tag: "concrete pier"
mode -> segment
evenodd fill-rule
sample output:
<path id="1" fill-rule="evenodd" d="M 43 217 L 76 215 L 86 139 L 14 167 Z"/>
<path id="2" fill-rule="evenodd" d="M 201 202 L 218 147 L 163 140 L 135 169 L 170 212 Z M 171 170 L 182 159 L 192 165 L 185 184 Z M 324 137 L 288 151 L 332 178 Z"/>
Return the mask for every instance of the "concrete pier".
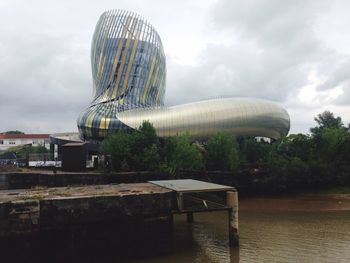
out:
<path id="1" fill-rule="evenodd" d="M 103 222 L 115 220 L 122 220 L 126 221 L 130 219 L 140 221 L 158 221 L 171 220 L 172 198 L 172 191 L 149 183 L 139 183 L 137 184 L 101 185 L 93 186 L 49 188 L 26 190 L 14 190 L 0 191 L 0 238 L 11 237 L 27 233 L 33 233 L 45 228 L 54 228 L 65 225 Z"/>
<path id="2" fill-rule="evenodd" d="M 0 249 L 2 244 L 9 244 L 8 240 L 28 235 L 37 234 L 41 235 L 52 230 L 61 233 L 56 229 L 68 229 L 72 234 L 67 236 L 77 236 L 88 231 L 89 226 L 100 226 L 102 231 L 106 231 L 107 225 L 111 228 L 118 224 L 118 232 L 126 231 L 126 235 L 138 228 L 142 232 L 142 225 L 146 224 L 145 229 L 150 229 L 148 225 L 158 226 L 163 225 L 166 232 L 172 228 L 173 214 L 186 214 L 188 223 L 194 222 L 194 213 L 228 211 L 229 231 L 229 241 L 231 246 L 238 246 L 239 241 L 238 222 L 238 195 L 234 187 L 187 179 L 188 180 L 174 180 L 152 181 L 145 183 L 98 185 L 67 187 L 56 187 L 50 188 L 37 186 L 31 189 L 0 190 Z M 226 195 L 226 202 L 219 203 L 208 199 L 209 195 L 204 195 L 203 199 L 198 194 L 210 192 Z M 154 239 L 160 241 L 163 237 L 155 232 L 149 234 L 147 239 Z M 81 228 L 85 231 L 75 231 Z"/>

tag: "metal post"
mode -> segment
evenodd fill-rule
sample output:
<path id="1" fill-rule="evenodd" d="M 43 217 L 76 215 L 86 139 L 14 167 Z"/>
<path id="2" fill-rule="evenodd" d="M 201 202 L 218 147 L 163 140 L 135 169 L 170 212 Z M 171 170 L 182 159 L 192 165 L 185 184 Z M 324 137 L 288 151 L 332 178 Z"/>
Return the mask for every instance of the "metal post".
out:
<path id="1" fill-rule="evenodd" d="M 229 240 L 230 246 L 239 246 L 239 235 L 238 214 L 238 193 L 233 191 L 228 191 L 226 194 L 227 200 L 226 202 L 227 206 L 231 208 L 228 212 L 229 236 Z"/>

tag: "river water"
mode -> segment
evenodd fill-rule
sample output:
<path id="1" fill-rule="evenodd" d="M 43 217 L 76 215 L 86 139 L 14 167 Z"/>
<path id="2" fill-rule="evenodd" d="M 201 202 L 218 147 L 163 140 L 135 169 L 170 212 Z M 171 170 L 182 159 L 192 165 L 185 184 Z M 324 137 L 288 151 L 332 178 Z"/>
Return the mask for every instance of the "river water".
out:
<path id="1" fill-rule="evenodd" d="M 176 216 L 174 226 L 174 232 L 171 252 L 166 255 L 160 256 L 155 255 L 150 258 L 136 261 L 127 261 L 136 263 L 147 262 L 155 263 L 160 262 L 173 263 L 196 262 L 229 262 L 233 263 L 242 262 L 350 262 L 350 211 L 288 211 L 272 210 L 268 212 L 260 211 L 253 211 L 249 209 L 241 211 L 239 216 L 240 228 L 240 248 L 232 248 L 228 247 L 227 222 L 227 212 L 220 212 L 200 214 L 195 214 L 195 222 L 191 224 L 187 223 L 185 216 Z"/>
<path id="2" fill-rule="evenodd" d="M 6 240 L 7 250 L 2 250 L 0 245 L 1 262 L 79 262 L 118 263 L 122 262 L 133 263 L 185 263 L 190 262 L 245 263 L 264 262 L 268 263 L 277 262 L 302 262 L 350 262 L 350 195 L 330 197 L 251 198 L 239 201 L 240 248 L 229 248 L 228 243 L 228 217 L 226 212 L 218 212 L 194 214 L 194 223 L 187 223 L 185 215 L 179 215 L 175 216 L 173 225 L 168 222 L 150 222 L 145 226 L 132 222 L 126 225 L 114 222 L 84 226 L 76 225 L 66 229 L 58 229 L 54 231 L 41 231 L 39 236 L 26 240 Z"/>

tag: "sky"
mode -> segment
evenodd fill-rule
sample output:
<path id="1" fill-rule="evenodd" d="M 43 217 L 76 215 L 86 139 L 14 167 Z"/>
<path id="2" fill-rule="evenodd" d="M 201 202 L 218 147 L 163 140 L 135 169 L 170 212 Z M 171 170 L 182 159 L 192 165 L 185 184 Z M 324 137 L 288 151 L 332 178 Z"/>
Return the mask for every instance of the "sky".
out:
<path id="1" fill-rule="evenodd" d="M 291 120 L 291 133 L 307 132 L 316 125 L 314 117 L 326 110 L 330 110 L 347 125 L 350 121 L 350 0 L 202 0 L 101 0 L 97 1 L 83 0 L 0 0 L 0 112 L 1 116 L 0 131 L 21 130 L 27 133 L 48 133 L 77 131 L 76 120 L 80 112 L 89 105 L 92 98 L 92 82 L 90 58 L 90 48 L 93 31 L 100 15 L 106 10 L 121 9 L 133 11 L 141 15 L 153 25 L 161 37 L 167 60 L 167 76 L 165 100 L 167 106 L 211 98 L 236 96 L 264 98 L 275 102 L 288 110 Z"/>

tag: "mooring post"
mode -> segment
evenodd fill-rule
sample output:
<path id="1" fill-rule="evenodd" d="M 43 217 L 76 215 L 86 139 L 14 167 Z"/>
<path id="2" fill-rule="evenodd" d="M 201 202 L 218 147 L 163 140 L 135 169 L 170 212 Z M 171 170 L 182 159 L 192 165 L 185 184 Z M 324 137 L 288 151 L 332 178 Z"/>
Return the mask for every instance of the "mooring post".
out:
<path id="1" fill-rule="evenodd" d="M 182 211 L 184 208 L 183 195 L 184 194 L 180 192 L 180 193 L 177 194 L 177 203 L 179 211 Z"/>
<path id="2" fill-rule="evenodd" d="M 239 235 L 238 214 L 238 192 L 234 191 L 228 191 L 226 195 L 227 198 L 226 203 L 228 207 L 230 207 L 229 211 L 228 212 L 229 236 L 229 240 L 230 246 L 238 246 L 239 244 Z"/>

